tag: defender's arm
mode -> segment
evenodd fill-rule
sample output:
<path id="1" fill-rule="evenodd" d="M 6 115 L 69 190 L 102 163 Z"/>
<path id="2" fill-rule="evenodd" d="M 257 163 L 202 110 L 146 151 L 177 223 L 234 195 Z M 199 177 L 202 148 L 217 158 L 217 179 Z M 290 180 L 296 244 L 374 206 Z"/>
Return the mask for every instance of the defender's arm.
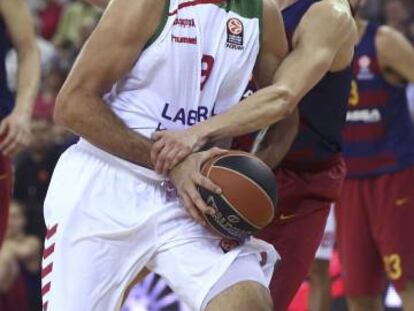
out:
<path id="1" fill-rule="evenodd" d="M 276 168 L 288 152 L 298 132 L 299 122 L 299 113 L 297 108 L 290 116 L 272 125 L 267 131 L 262 141 L 259 142 L 257 150 L 253 150 L 256 155 L 267 164 L 270 168 Z"/>
<path id="2" fill-rule="evenodd" d="M 377 34 L 376 42 L 379 60 L 381 65 L 385 68 L 388 68 L 397 73 L 407 81 L 414 82 L 414 46 L 398 31 L 387 26 L 382 26 L 379 30 Z"/>
<path id="3" fill-rule="evenodd" d="M 227 112 L 209 119 L 197 125 L 191 129 L 202 141 L 224 139 L 222 138 L 237 136 L 258 130 L 283 119 L 290 115 L 295 109 L 297 104 L 303 96 L 313 88 L 328 71 L 332 69 L 334 60 L 345 43 L 349 42 L 348 53 L 344 68 L 351 61 L 353 53 L 353 44 L 355 40 L 355 25 L 351 14 L 344 10 L 337 9 L 331 5 L 322 2 L 314 5 L 305 16 L 298 31 L 293 50 L 283 61 L 273 78 L 273 85 L 259 91 L 248 98 L 241 104 L 234 107 Z"/>
<path id="4" fill-rule="evenodd" d="M 29 8 L 24 0 L 4 0 L 0 2 L 0 12 L 4 20 L 12 41 L 17 53 L 18 62 L 16 96 L 16 105 L 11 115 L 4 119 L 0 127 L 0 136 L 7 134 L 0 146 L 0 150 L 9 155 L 13 155 L 23 147 L 27 145 L 29 141 L 30 125 L 30 120 L 34 101 L 37 94 L 40 77 L 40 53 L 36 41 L 33 23 Z"/>
<path id="5" fill-rule="evenodd" d="M 282 16 L 279 9 L 273 0 L 269 0 L 267 1 L 263 1 L 263 19 L 262 40 L 262 44 L 259 56 L 254 69 L 255 82 L 259 88 L 263 88 L 272 85 L 274 74 L 288 53 L 288 44 L 287 40 Z"/>
<path id="6" fill-rule="evenodd" d="M 83 48 L 58 96 L 55 111 L 55 120 L 79 135 L 85 138 L 95 145 L 117 156 L 138 164 L 151 167 L 150 154 L 151 142 L 146 138 L 127 128 L 102 100 L 102 95 L 118 80 L 129 71 L 139 56 L 145 44 L 153 34 L 160 21 L 165 4 L 165 0 L 113 0 L 106 10 L 97 27 Z"/>
<path id="7" fill-rule="evenodd" d="M 287 58 L 288 50 L 288 44 L 284 27 L 283 19 L 280 11 L 273 1 L 264 1 L 264 11 L 263 44 L 254 72 L 258 87 L 263 88 L 228 111 L 195 126 L 191 130 L 203 137 L 202 141 L 215 141 L 224 138 L 235 137 L 264 128 L 277 121 L 271 122 L 265 121 L 270 117 L 268 113 L 269 107 L 265 104 L 273 105 L 277 105 L 269 95 L 269 90 L 273 90 L 274 77 Z"/>
<path id="8" fill-rule="evenodd" d="M 345 68 L 351 61 L 357 36 L 356 27 L 348 6 L 323 1 L 312 6 L 305 16 L 296 32 L 293 51 L 284 60 L 272 78 L 274 84 L 261 90 L 226 112 L 211 118 L 185 131 L 178 132 L 168 131 L 155 133 L 153 138 L 156 142 L 153 147 L 151 155 L 157 171 L 165 172 L 173 167 L 187 155 L 191 152 L 197 151 L 208 141 L 218 141 L 226 138 L 238 136 L 264 128 L 287 117 L 294 111 L 299 100 L 316 85 L 323 76 L 330 70 L 339 70 Z M 277 26 L 280 41 L 285 41 L 280 13 L 278 13 L 274 20 L 265 21 L 265 39 L 272 24 Z M 257 67 L 259 71 L 277 65 L 277 60 L 272 64 L 268 60 L 267 47 L 263 46 L 264 51 L 261 55 Z M 269 80 L 267 75 L 258 78 L 265 81 Z M 342 61 L 342 67 L 338 66 L 338 59 Z M 179 155 L 172 158 L 171 154 Z M 277 59 L 281 57 L 274 56 Z"/>
<path id="9" fill-rule="evenodd" d="M 288 52 L 288 46 L 284 29 L 283 21 L 279 10 L 273 0 L 263 0 L 263 27 L 261 51 L 255 69 L 256 81 L 259 87 L 263 87 L 271 85 L 274 74 L 279 65 Z M 166 173 L 188 155 L 192 152 L 198 151 L 207 141 L 208 137 L 194 136 L 192 130 L 178 132 L 168 131 L 157 132 L 153 134 L 154 146 L 151 153 L 153 162 L 156 163 L 155 168 L 158 172 Z M 231 114 L 227 113 L 223 120 L 225 123 L 230 117 L 232 124 L 235 121 Z M 227 139 L 232 136 L 226 136 Z"/>

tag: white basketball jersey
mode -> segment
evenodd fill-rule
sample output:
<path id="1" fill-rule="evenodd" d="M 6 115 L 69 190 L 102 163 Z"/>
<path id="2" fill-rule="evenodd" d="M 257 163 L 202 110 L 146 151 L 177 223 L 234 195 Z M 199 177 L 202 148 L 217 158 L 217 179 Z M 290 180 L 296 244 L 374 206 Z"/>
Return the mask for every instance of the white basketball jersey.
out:
<path id="1" fill-rule="evenodd" d="M 172 0 L 167 2 L 162 23 L 153 38 L 142 52 L 132 70 L 105 95 L 104 99 L 114 112 L 127 126 L 148 137 L 156 130 L 167 129 L 185 129 L 214 115 L 225 111 L 240 101 L 253 69 L 260 49 L 262 6 L 262 0 Z"/>

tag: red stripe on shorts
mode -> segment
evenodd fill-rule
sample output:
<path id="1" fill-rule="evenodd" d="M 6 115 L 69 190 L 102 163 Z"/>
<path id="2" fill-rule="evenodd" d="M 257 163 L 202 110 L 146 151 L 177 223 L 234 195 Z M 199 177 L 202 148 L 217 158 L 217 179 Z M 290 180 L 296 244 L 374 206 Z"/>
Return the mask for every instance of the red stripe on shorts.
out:
<path id="1" fill-rule="evenodd" d="M 48 240 L 53 236 L 56 234 L 57 229 L 58 225 L 56 223 L 52 228 L 48 229 L 46 235 L 46 240 Z"/>
<path id="2" fill-rule="evenodd" d="M 41 292 L 42 296 L 46 295 L 49 292 L 51 288 L 51 283 L 49 282 L 43 286 L 41 290 Z"/>
<path id="3" fill-rule="evenodd" d="M 43 255 L 43 259 L 45 259 L 49 257 L 54 251 L 55 247 L 55 243 L 53 243 L 53 244 L 49 246 L 50 247 L 44 249 Z"/>
<path id="4" fill-rule="evenodd" d="M 49 265 L 42 269 L 41 274 L 41 278 L 44 278 L 45 277 L 52 272 L 53 268 L 53 263 L 50 263 Z"/>
<path id="5" fill-rule="evenodd" d="M 47 311 L 48 307 L 48 303 L 47 300 L 44 304 L 43 302 L 43 311 Z"/>

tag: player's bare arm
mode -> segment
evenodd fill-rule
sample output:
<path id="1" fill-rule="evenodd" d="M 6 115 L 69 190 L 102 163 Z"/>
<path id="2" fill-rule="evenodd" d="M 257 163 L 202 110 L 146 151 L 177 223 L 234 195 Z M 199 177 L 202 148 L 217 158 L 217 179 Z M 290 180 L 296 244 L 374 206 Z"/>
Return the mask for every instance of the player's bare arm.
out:
<path id="1" fill-rule="evenodd" d="M 117 117 L 102 100 L 104 93 L 130 70 L 142 51 L 146 43 L 154 33 L 159 23 L 164 6 L 164 0 L 114 0 L 108 7 L 96 28 L 82 50 L 58 96 L 55 112 L 55 120 L 77 134 L 83 137 L 95 145 L 119 157 L 140 165 L 151 167 L 149 154 L 152 143 L 143 136 L 126 127 L 122 121 Z"/>
<path id="2" fill-rule="evenodd" d="M 290 116 L 272 125 L 267 131 L 262 141 L 256 142 L 259 143 L 257 150 L 254 150 L 255 154 L 262 160 L 271 168 L 276 168 L 288 152 L 298 132 L 299 120 L 299 112 L 297 108 Z"/>
<path id="3" fill-rule="evenodd" d="M 155 143 L 152 156 L 162 162 L 163 158 L 158 159 L 157 155 L 163 155 L 167 149 L 161 152 L 156 148 L 162 145 L 168 146 L 171 142 L 177 143 L 184 135 L 185 139 L 180 142 L 181 147 L 185 142 L 192 143 L 190 147 L 196 150 L 207 141 L 214 141 L 229 137 L 234 137 L 258 130 L 277 122 L 289 116 L 295 109 L 301 98 L 329 71 L 339 71 L 348 66 L 352 59 L 354 46 L 357 40 L 357 32 L 355 23 L 350 10 L 349 4 L 345 1 L 324 1 L 313 5 L 302 20 L 294 35 L 293 42 L 293 50 L 283 61 L 273 77 L 273 84 L 259 91 L 245 100 L 242 105 L 238 105 L 222 114 L 209 119 L 189 129 L 184 134 L 168 132 L 158 134 L 159 145 Z M 262 56 L 257 66 L 261 68 L 266 68 L 266 60 Z"/>
<path id="4" fill-rule="evenodd" d="M 250 150 L 254 153 L 270 167 L 273 168 L 277 167 L 280 162 L 289 150 L 298 132 L 299 120 L 299 114 L 297 109 L 291 115 L 267 128 L 266 133 L 263 140 L 257 139 L 252 150 Z M 275 50 L 279 47 L 274 46 L 277 41 L 273 40 L 273 36 L 278 35 L 275 33 L 271 33 L 276 30 L 273 27 L 264 38 L 264 46 L 270 47 L 264 49 L 256 66 L 255 71 L 256 82 L 257 82 L 259 88 L 271 85 L 276 71 L 283 59 L 286 47 L 282 46 L 283 50 Z M 269 19 L 271 19 L 269 11 L 264 14 L 269 14 Z M 277 10 L 273 4 L 272 9 Z M 278 57 L 274 57 L 274 55 L 281 55 Z M 272 14 L 277 14 L 277 11 Z"/>
<path id="5" fill-rule="evenodd" d="M 282 17 L 279 10 L 273 0 L 265 0 L 263 3 L 263 22 L 262 45 L 258 60 L 255 69 L 255 74 L 257 78 L 258 87 L 265 87 L 271 85 L 276 70 L 283 59 L 287 55 L 288 47 Z M 208 140 L 207 136 L 203 137 L 195 135 L 198 131 L 188 130 L 186 131 L 170 131 L 158 132 L 154 134 L 153 138 L 156 142 L 152 150 L 151 155 L 156 171 L 166 173 L 169 169 L 173 167 L 190 153 L 199 150 Z M 225 113 L 232 119 L 234 113 Z M 236 114 L 231 122 L 236 122 L 237 115 Z M 252 118 L 249 118 L 249 122 L 258 122 Z M 168 157 L 172 154 L 176 154 L 175 157 Z M 179 151 L 174 153 L 174 148 Z M 259 129 L 264 127 L 257 127 Z"/>
<path id="6" fill-rule="evenodd" d="M 33 105 L 38 89 L 40 78 L 40 53 L 37 46 L 32 17 L 25 0 L 0 0 L 0 13 L 4 20 L 12 41 L 17 53 L 18 61 L 16 99 L 16 104 L 14 109 L 11 114 L 2 121 L 0 125 L 0 137 L 6 135 L 0 145 L 0 151 L 7 155 L 14 155 L 28 145 L 30 136 L 30 121 Z"/>
<path id="7" fill-rule="evenodd" d="M 255 82 L 259 88 L 264 88 L 272 85 L 274 76 L 278 68 L 284 59 L 288 55 L 289 49 L 282 16 L 279 8 L 273 0 L 266 0 L 262 2 L 264 6 L 263 17 L 262 47 L 254 70 Z"/>
<path id="8" fill-rule="evenodd" d="M 391 71 L 406 81 L 414 82 L 414 46 L 406 39 L 404 35 L 388 26 L 381 26 L 377 33 L 376 42 L 380 65 L 384 72 Z"/>
<path id="9" fill-rule="evenodd" d="M 113 0 L 108 7 L 97 27 L 82 50 L 68 78 L 58 96 L 55 112 L 55 120 L 69 129 L 105 151 L 139 165 L 151 168 L 150 152 L 152 144 L 150 140 L 130 129 L 118 118 L 102 100 L 102 96 L 112 85 L 126 74 L 131 68 L 158 25 L 164 8 L 165 0 Z M 177 187 L 181 197 L 193 197 L 195 204 L 186 204 L 185 206 L 193 216 L 198 216 L 200 212 L 208 213 L 213 211 L 202 201 L 197 198 L 198 194 L 196 187 L 201 186 L 212 191 L 219 191 L 218 187 L 199 173 L 200 167 L 198 158 L 205 159 L 205 155 L 215 155 L 211 153 L 197 153 L 175 171 L 173 181 L 180 181 L 180 185 L 186 185 Z M 196 221 L 203 222 L 201 217 L 196 217 Z"/>

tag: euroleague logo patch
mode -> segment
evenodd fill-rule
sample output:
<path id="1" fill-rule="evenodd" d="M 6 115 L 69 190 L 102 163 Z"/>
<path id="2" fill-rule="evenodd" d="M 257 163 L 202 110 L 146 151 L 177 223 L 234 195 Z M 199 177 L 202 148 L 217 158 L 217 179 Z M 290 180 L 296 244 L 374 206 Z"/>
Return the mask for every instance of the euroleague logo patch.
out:
<path id="1" fill-rule="evenodd" d="M 238 36 L 239 35 L 243 32 L 243 26 L 242 22 L 238 19 L 236 18 L 232 18 L 227 22 L 228 30 L 229 30 L 231 34 Z"/>
<path id="2" fill-rule="evenodd" d="M 358 65 L 359 69 L 357 75 L 357 79 L 362 80 L 372 80 L 374 77 L 374 75 L 372 71 L 371 70 L 372 61 L 370 57 L 366 55 L 362 55 L 358 60 Z"/>
<path id="3" fill-rule="evenodd" d="M 236 18 L 230 18 L 227 22 L 227 38 L 226 47 L 229 48 L 239 50 L 243 50 L 244 32 L 244 26 L 241 20 L 240 20 Z"/>
<path id="4" fill-rule="evenodd" d="M 369 68 L 370 64 L 371 64 L 371 60 L 368 56 L 364 55 L 359 58 L 358 63 L 361 68 Z"/>

